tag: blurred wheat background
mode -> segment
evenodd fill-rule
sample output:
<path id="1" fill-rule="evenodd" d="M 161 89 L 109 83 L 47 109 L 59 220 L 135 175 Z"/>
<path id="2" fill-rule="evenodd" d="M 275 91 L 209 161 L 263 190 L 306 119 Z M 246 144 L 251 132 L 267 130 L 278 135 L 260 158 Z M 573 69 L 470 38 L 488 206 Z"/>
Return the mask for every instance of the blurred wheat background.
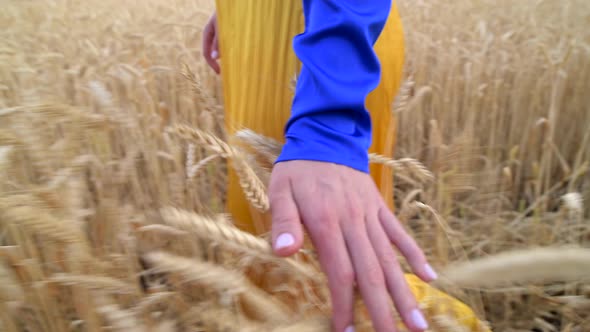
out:
<path id="1" fill-rule="evenodd" d="M 238 151 L 224 145 L 223 112 L 219 80 L 206 65 L 200 53 L 201 30 L 214 8 L 211 0 L 138 1 L 90 0 L 21 1 L 0 0 L 0 331 L 325 331 L 328 308 L 323 278 L 318 276 L 311 249 L 286 262 L 272 257 L 267 240 L 238 232 L 230 223 L 240 221 L 224 213 L 227 161 Z M 590 4 L 584 0 L 489 0 L 419 1 L 399 0 L 400 11 L 405 27 L 407 54 L 405 82 L 391 111 L 399 118 L 396 159 L 416 158 L 434 174 L 435 181 L 421 181 L 408 172 L 395 172 L 396 211 L 420 243 L 437 269 L 445 272 L 436 287 L 462 300 L 496 331 L 590 332 L 590 134 Z M 436 303 L 431 305 L 433 331 L 463 331 L 437 315 Z M 221 138 L 186 141 L 176 124 Z M 265 168 L 246 164 L 265 182 Z"/>

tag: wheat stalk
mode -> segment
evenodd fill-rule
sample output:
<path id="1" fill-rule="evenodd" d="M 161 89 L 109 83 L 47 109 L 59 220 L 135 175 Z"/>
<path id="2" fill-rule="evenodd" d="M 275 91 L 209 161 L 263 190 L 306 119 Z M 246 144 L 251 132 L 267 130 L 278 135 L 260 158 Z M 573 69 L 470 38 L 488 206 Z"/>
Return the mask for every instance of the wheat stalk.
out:
<path id="1" fill-rule="evenodd" d="M 150 225 L 142 226 L 136 229 L 140 233 L 154 233 L 163 235 L 169 237 L 175 237 L 187 235 L 188 233 L 177 229 L 177 228 L 159 224 L 152 224 Z"/>
<path id="2" fill-rule="evenodd" d="M 134 312 L 121 309 L 120 306 L 113 302 L 114 301 L 107 300 L 103 297 L 99 297 L 98 302 L 106 303 L 98 306 L 97 311 L 106 318 L 106 319 L 111 325 L 112 330 L 122 332 L 141 332 L 146 331 L 145 327 L 140 322 Z"/>
<path id="3" fill-rule="evenodd" d="M 190 328 L 196 325 L 200 329 L 204 329 L 207 331 L 222 331 L 233 332 L 231 331 L 248 332 L 263 331 L 268 330 L 268 327 L 260 324 L 260 323 L 252 321 L 242 315 L 211 303 L 203 303 L 189 310 L 182 316 L 181 321 Z"/>
<path id="4" fill-rule="evenodd" d="M 317 272 L 311 267 L 298 262 L 290 258 L 279 258 L 273 255 L 273 251 L 271 245 L 266 241 L 249 233 L 244 232 L 231 225 L 210 219 L 191 212 L 169 207 L 161 209 L 161 213 L 164 221 L 170 225 L 185 230 L 189 230 L 201 237 L 235 248 L 244 248 L 261 256 L 261 258 L 280 263 L 285 262 L 296 272 L 300 273 L 304 276 L 315 279 L 319 277 Z"/>
<path id="5" fill-rule="evenodd" d="M 209 150 L 216 153 L 225 158 L 233 158 L 238 154 L 236 150 L 219 138 L 202 130 L 185 125 L 175 125 L 170 131 L 175 134 L 184 139 L 191 140 Z"/>
<path id="6" fill-rule="evenodd" d="M 415 159 L 410 158 L 394 159 L 375 153 L 370 153 L 369 158 L 370 162 L 383 165 L 392 168 L 394 171 L 394 175 L 403 175 L 415 178 L 424 183 L 432 182 L 435 178 L 433 174 L 421 163 Z"/>
<path id="7" fill-rule="evenodd" d="M 31 206 L 22 206 L 16 205 L 24 203 L 21 199 L 33 201 L 30 197 L 25 195 L 18 199 L 15 197 L 0 199 L 0 214 L 2 223 L 12 223 L 16 225 L 24 227 L 37 235 L 55 240 L 59 242 L 70 244 L 84 242 L 85 237 L 81 231 L 74 226 L 66 224 L 66 222 L 57 220 L 56 218 L 49 214 L 47 210 L 38 209 Z M 11 202 L 9 200 L 17 200 Z"/>
<path id="8" fill-rule="evenodd" d="M 178 273 L 182 276 L 184 281 L 197 283 L 209 288 L 217 290 L 220 295 L 235 295 L 240 297 L 246 307 L 251 310 L 254 316 L 259 320 L 271 322 L 284 322 L 288 321 L 289 315 L 289 310 L 282 304 L 274 300 L 268 295 L 248 282 L 244 276 L 233 271 L 222 268 L 210 263 L 196 261 L 160 252 L 149 253 L 145 256 L 146 260 L 154 266 L 156 271 Z"/>
<path id="9" fill-rule="evenodd" d="M 271 330 L 273 332 L 324 332 L 330 330 L 331 324 L 329 318 L 325 317 L 318 318 L 314 318 L 312 319 L 308 318 L 299 322 L 283 326 L 278 326 Z"/>
<path id="10" fill-rule="evenodd" d="M 191 163 L 189 168 L 188 160 L 187 163 L 187 176 L 188 180 L 192 180 L 196 175 L 199 171 L 216 158 L 220 156 L 218 155 L 214 154 L 200 160 L 196 165 Z"/>
<path id="11" fill-rule="evenodd" d="M 267 254 L 271 253 L 271 247 L 267 242 L 260 238 L 240 230 L 230 225 L 224 223 L 220 223 L 216 221 L 200 215 L 187 211 L 171 207 L 167 207 L 160 210 L 164 221 L 168 224 L 183 230 L 189 230 L 202 237 L 222 243 L 226 242 L 235 245 L 242 246 L 260 253 Z"/>
<path id="12" fill-rule="evenodd" d="M 507 252 L 463 263 L 457 263 L 447 268 L 444 275 L 447 280 L 460 287 L 479 288 L 492 288 L 504 285 L 523 284 L 534 282 L 572 282 L 588 280 L 590 275 L 590 249 L 580 248 L 538 248 L 532 249 Z"/>
<path id="13" fill-rule="evenodd" d="M 93 275 L 81 275 L 62 273 L 58 273 L 48 278 L 49 281 L 65 285 L 77 285 L 92 290 L 98 290 L 110 293 L 121 294 L 134 294 L 134 286 L 122 281 L 109 277 Z"/>
<path id="14" fill-rule="evenodd" d="M 257 133 L 249 129 L 239 130 L 235 135 L 235 138 L 247 144 L 255 149 L 256 153 L 262 155 L 267 162 L 271 165 L 275 163 L 282 150 L 282 145 L 280 142 L 273 139 Z"/>
<path id="15" fill-rule="evenodd" d="M 204 147 L 221 156 L 232 160 L 232 166 L 238 175 L 240 185 L 248 201 L 258 210 L 265 212 L 269 210 L 269 203 L 265 187 L 249 164 L 245 160 L 243 153 L 227 144 L 215 136 L 198 129 L 183 125 L 176 125 L 172 132 L 185 139 L 192 140 L 204 146 Z"/>
<path id="16" fill-rule="evenodd" d="M 396 174 L 403 175 L 416 178 L 423 182 L 429 182 L 434 180 L 434 175 L 421 163 L 415 159 L 410 158 L 394 159 L 375 153 L 370 153 L 369 158 L 370 162 L 387 166 L 392 168 Z M 274 164 L 276 160 L 281 152 L 283 146 L 280 142 L 273 139 L 257 133 L 249 129 L 243 129 L 238 131 L 235 135 L 237 139 L 249 145 L 255 149 L 256 153 L 263 156 L 269 164 Z"/>
<path id="17" fill-rule="evenodd" d="M 0 171 L 6 165 L 7 165 L 11 154 L 13 150 L 13 147 L 11 146 L 0 146 Z"/>
<path id="18" fill-rule="evenodd" d="M 406 176 L 416 178 L 422 182 L 430 182 L 434 180 L 434 176 L 423 164 L 416 160 L 411 158 L 404 158 L 396 160 L 376 153 L 370 153 L 369 158 L 370 162 L 383 165 L 393 169 L 396 176 Z M 254 148 L 257 154 L 261 155 L 269 164 L 274 164 L 282 150 L 282 144 L 275 140 L 257 133 L 249 129 L 244 129 L 239 131 L 235 135 L 236 138 Z"/>
<path id="19" fill-rule="evenodd" d="M 415 83 L 411 76 L 405 79 L 401 86 L 397 95 L 394 101 L 392 109 L 393 113 L 397 115 L 397 114 L 402 112 L 407 109 L 408 103 L 411 98 L 410 93 L 414 87 Z"/>
<path id="20" fill-rule="evenodd" d="M 156 292 L 145 297 L 141 299 L 141 300 L 138 304 L 134 306 L 134 310 L 139 314 L 149 313 L 153 308 L 162 305 L 168 305 L 171 298 L 178 294 L 174 292 Z"/>
<path id="21" fill-rule="evenodd" d="M 453 318 L 447 315 L 435 315 L 432 319 L 432 324 L 433 326 L 431 331 L 434 332 L 473 332 L 462 325 Z"/>

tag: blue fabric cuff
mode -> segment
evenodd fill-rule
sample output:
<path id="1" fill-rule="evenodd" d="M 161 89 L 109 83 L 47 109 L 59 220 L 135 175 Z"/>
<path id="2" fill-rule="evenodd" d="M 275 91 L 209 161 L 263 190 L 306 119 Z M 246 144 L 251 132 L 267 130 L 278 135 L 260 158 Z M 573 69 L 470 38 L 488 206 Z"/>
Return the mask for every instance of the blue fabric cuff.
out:
<path id="1" fill-rule="evenodd" d="M 369 173 L 369 163 L 367 150 L 368 142 L 367 136 L 358 134 L 348 136 L 334 130 L 334 125 L 327 126 L 317 120 L 317 116 L 302 118 L 292 124 L 286 136 L 286 141 L 281 154 L 277 160 L 279 162 L 293 160 L 307 160 L 329 162 L 347 166 L 362 172 Z M 335 117 L 335 123 L 342 124 L 343 116 L 336 114 L 327 114 Z M 354 120 L 350 120 L 350 125 L 354 126 Z"/>

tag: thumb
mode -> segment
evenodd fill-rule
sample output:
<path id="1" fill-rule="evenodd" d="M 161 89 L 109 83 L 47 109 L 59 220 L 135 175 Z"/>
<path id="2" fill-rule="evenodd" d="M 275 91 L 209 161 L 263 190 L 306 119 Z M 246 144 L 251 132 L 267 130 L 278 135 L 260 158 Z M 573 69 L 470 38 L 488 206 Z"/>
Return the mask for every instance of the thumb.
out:
<path id="1" fill-rule="evenodd" d="M 283 257 L 292 255 L 301 249 L 303 242 L 303 233 L 302 224 L 299 215 L 297 206 L 293 196 L 290 184 L 273 186 L 269 190 L 270 207 L 272 218 L 272 240 L 274 253 Z"/>

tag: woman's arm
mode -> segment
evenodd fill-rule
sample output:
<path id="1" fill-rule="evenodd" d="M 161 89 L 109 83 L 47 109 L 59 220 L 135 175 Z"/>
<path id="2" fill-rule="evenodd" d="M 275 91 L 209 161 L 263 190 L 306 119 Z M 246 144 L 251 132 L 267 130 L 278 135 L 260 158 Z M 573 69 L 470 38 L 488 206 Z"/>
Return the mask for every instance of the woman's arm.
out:
<path id="1" fill-rule="evenodd" d="M 321 265 L 328 277 L 333 309 L 333 331 L 354 332 L 354 284 L 359 288 L 372 319 L 374 329 L 379 332 L 396 330 L 390 304 L 392 300 L 408 328 L 413 331 L 424 331 L 427 324 L 407 284 L 393 248 L 392 242 L 406 258 L 416 274 L 426 281 L 435 280 L 436 274 L 428 264 L 423 253 L 388 208 L 368 173 L 368 149 L 371 143 L 371 118 L 365 106 L 367 95 L 378 86 L 380 79 L 380 65 L 373 47 L 386 22 L 391 6 L 391 0 L 304 0 L 305 32 L 294 39 L 294 49 L 302 64 L 292 108 L 292 115 L 286 127 L 286 144 L 272 172 L 269 194 L 272 216 L 272 232 L 275 251 L 282 256 L 293 254 L 301 247 L 303 240 L 302 223 L 306 228 L 317 251 Z"/>
<path id="2" fill-rule="evenodd" d="M 292 115 L 286 127 L 286 144 L 277 162 L 292 160 L 310 160 L 331 162 L 351 167 L 362 172 L 368 172 L 368 149 L 371 143 L 371 118 L 365 106 L 366 97 L 380 82 L 380 64 L 373 47 L 386 22 L 391 6 L 391 0 L 362 1 L 358 0 L 304 0 L 305 32 L 294 39 L 294 50 L 302 64 L 292 108 Z"/>

